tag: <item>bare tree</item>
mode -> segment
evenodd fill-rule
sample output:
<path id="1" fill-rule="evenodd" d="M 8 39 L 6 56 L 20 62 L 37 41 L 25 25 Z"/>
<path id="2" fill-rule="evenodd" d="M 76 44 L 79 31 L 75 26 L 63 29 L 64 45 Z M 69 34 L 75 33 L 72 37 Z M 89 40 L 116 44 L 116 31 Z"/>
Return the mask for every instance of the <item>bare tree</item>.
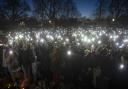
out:
<path id="1" fill-rule="evenodd" d="M 105 17 L 106 11 L 106 6 L 107 8 L 106 4 L 107 5 L 105 0 L 97 0 L 97 6 L 94 12 L 94 15 L 97 20 L 100 21 Z"/>
<path id="2" fill-rule="evenodd" d="M 31 10 L 30 9 L 28 3 L 24 0 L 1 0 L 1 4 L 2 3 L 0 7 L 0 11 L 7 17 L 5 18 L 8 18 L 14 21 L 18 18 L 22 16 L 23 16 L 27 15 L 27 11 Z"/>
<path id="3" fill-rule="evenodd" d="M 40 0 L 36 1 L 38 0 L 33 0 L 34 4 L 34 10 L 35 8 L 34 13 L 37 13 L 35 15 L 41 19 L 43 20 L 46 19 L 54 19 L 58 17 L 60 12 L 61 6 L 61 0 Z"/>
<path id="4" fill-rule="evenodd" d="M 72 0 L 65 0 L 63 6 L 63 8 L 62 12 L 63 10 L 62 15 L 66 18 L 77 18 L 81 16 L 80 12 L 78 10 L 74 1 Z"/>
<path id="5" fill-rule="evenodd" d="M 45 17 L 46 19 L 55 20 L 53 19 L 58 19 L 63 17 L 70 18 L 75 18 L 79 16 L 80 16 L 80 15 L 79 11 L 78 11 L 76 6 L 74 2 L 72 1 L 74 0 L 62 0 L 64 1 L 60 0 L 40 0 L 36 1 L 38 0 L 33 0 L 34 2 L 35 14 L 36 12 L 38 16 L 39 15 L 41 18 Z"/>
<path id="6" fill-rule="evenodd" d="M 47 0 L 33 0 L 33 5 L 34 3 L 33 7 L 34 5 L 34 13 L 36 17 L 42 19 L 42 21 L 45 17 L 46 19 L 46 14 L 47 4 Z"/>
<path id="7" fill-rule="evenodd" d="M 118 18 L 124 16 L 128 16 L 128 4 L 127 0 L 110 0 L 109 11 L 111 17 Z"/>

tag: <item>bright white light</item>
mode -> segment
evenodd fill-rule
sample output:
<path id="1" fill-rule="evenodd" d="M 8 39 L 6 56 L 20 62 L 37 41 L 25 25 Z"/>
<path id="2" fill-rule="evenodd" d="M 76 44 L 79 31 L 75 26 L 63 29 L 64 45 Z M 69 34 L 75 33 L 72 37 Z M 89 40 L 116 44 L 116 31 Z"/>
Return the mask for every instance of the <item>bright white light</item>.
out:
<path id="1" fill-rule="evenodd" d="M 102 33 L 100 32 L 99 36 L 102 36 Z"/>
<path id="2" fill-rule="evenodd" d="M 123 68 L 124 70 L 124 64 L 120 64 L 119 68 L 122 70 Z"/>
<path id="3" fill-rule="evenodd" d="M 13 40 L 10 39 L 9 42 L 10 46 L 11 45 L 13 44 Z"/>
<path id="4" fill-rule="evenodd" d="M 36 38 L 39 39 L 40 35 L 38 34 L 37 33 Z"/>
<path id="5" fill-rule="evenodd" d="M 104 40 L 105 39 L 101 37 L 104 36 L 113 43 L 116 44 L 113 46 L 115 46 L 120 49 L 120 48 L 124 48 L 124 47 L 128 46 L 128 35 L 127 37 L 128 31 L 125 31 L 126 28 L 124 28 L 124 30 L 121 28 L 117 28 L 117 32 L 116 29 L 111 31 L 107 31 L 107 28 L 98 27 L 94 28 L 93 29 L 93 25 L 91 28 L 87 28 L 87 30 L 85 30 L 82 28 L 81 27 L 76 30 L 75 28 L 72 28 L 71 35 L 71 37 L 69 37 L 67 36 L 67 32 L 64 28 L 64 30 L 61 30 L 61 28 L 56 29 L 55 31 L 51 31 L 52 29 L 51 30 L 45 29 L 42 31 L 41 32 L 37 31 L 27 32 L 29 31 L 19 32 L 10 32 L 7 36 L 8 40 L 7 45 L 16 47 L 17 46 L 21 44 L 21 45 L 25 44 L 25 47 L 27 47 L 32 43 L 33 43 L 37 42 L 38 44 L 45 43 L 49 46 L 50 45 L 52 44 L 54 46 L 55 43 L 55 46 L 61 46 L 59 45 L 65 46 L 69 44 L 71 41 L 72 46 L 77 45 L 75 46 L 79 46 L 85 48 L 89 47 L 89 48 L 93 49 L 93 45 L 92 47 L 93 44 L 95 49 L 95 46 L 100 47 L 101 47 L 108 44 L 102 44 Z M 34 47 L 37 44 L 33 44 Z M 115 19 L 112 20 L 116 21 Z M 48 20 L 51 22 L 53 21 Z M 119 35 L 122 34 L 124 35 Z M 42 38 L 43 36 L 43 40 Z M 119 39 L 119 43 L 118 41 Z"/>
<path id="6" fill-rule="evenodd" d="M 29 38 L 26 37 L 26 41 L 29 41 Z"/>
<path id="7" fill-rule="evenodd" d="M 74 32 L 73 35 L 75 38 L 77 36 Z"/>
<path id="8" fill-rule="evenodd" d="M 94 45 L 91 45 L 91 48 L 94 48 Z"/>
<path id="9" fill-rule="evenodd" d="M 77 43 L 78 47 L 80 44 L 81 43 Z"/>
<path id="10" fill-rule="evenodd" d="M 128 39 L 124 39 L 123 41 L 124 43 L 128 42 Z"/>
<path id="11" fill-rule="evenodd" d="M 98 44 L 101 44 L 101 41 L 99 39 Z"/>
<path id="12" fill-rule="evenodd" d="M 18 36 L 15 36 L 15 40 L 19 39 L 18 38 Z"/>
<path id="13" fill-rule="evenodd" d="M 85 42 L 87 41 L 87 37 L 86 35 L 83 39 L 84 43 Z"/>
<path id="14" fill-rule="evenodd" d="M 50 40 L 54 40 L 53 36 L 51 35 L 47 35 L 46 38 Z"/>
<path id="15" fill-rule="evenodd" d="M 92 38 L 92 41 L 95 41 L 95 38 Z"/>
<path id="16" fill-rule="evenodd" d="M 104 34 L 107 32 L 103 31 Z"/>
<path id="17" fill-rule="evenodd" d="M 72 54 L 71 50 L 68 50 L 67 53 L 68 56 L 72 55 Z"/>
<path id="18" fill-rule="evenodd" d="M 34 39 L 30 38 L 31 41 Z"/>
<path id="19" fill-rule="evenodd" d="M 66 42 L 63 42 L 64 47 L 66 44 Z"/>
<path id="20" fill-rule="evenodd" d="M 44 43 L 44 39 L 41 39 L 40 42 L 43 43 Z"/>
<path id="21" fill-rule="evenodd" d="M 120 43 L 116 43 L 117 47 L 119 44 Z"/>
<path id="22" fill-rule="evenodd" d="M 0 44 L 0 46 L 3 46 L 5 44 Z"/>
<path id="23" fill-rule="evenodd" d="M 23 37 L 22 33 L 21 35 L 20 33 L 19 38 L 22 39 Z"/>
<path id="24" fill-rule="evenodd" d="M 61 36 L 59 35 L 56 37 L 59 39 L 61 39 Z"/>
<path id="25" fill-rule="evenodd" d="M 81 37 L 84 37 L 83 33 L 82 35 L 81 33 Z"/>
<path id="26" fill-rule="evenodd" d="M 54 40 L 53 36 L 50 36 L 50 39 L 53 40 Z"/>
<path id="27" fill-rule="evenodd" d="M 116 39 L 120 36 L 116 35 L 114 37 L 113 35 L 113 40 L 116 41 Z"/>
<path id="28" fill-rule="evenodd" d="M 114 37 L 112 36 L 110 36 L 110 39 Z"/>
<path id="29" fill-rule="evenodd" d="M 49 20 L 49 24 L 50 23 L 53 21 Z"/>
<path id="30" fill-rule="evenodd" d="M 67 38 L 64 40 L 67 42 L 69 42 L 69 39 Z"/>
<path id="31" fill-rule="evenodd" d="M 11 51 L 10 49 L 9 54 L 12 55 L 13 53 L 12 49 Z"/>
<path id="32" fill-rule="evenodd" d="M 119 46 L 119 48 L 123 48 L 124 46 L 124 44 L 123 44 Z"/>
<path id="33" fill-rule="evenodd" d="M 114 22 L 115 20 L 113 17 L 112 21 Z"/>
<path id="34" fill-rule="evenodd" d="M 92 41 L 89 39 L 86 41 L 89 43 Z"/>

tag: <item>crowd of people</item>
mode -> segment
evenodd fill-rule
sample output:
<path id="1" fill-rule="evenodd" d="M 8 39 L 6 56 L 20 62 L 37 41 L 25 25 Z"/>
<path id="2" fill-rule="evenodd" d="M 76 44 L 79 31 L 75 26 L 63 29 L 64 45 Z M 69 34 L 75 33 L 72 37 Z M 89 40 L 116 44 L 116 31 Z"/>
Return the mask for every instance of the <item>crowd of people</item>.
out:
<path id="1" fill-rule="evenodd" d="M 101 89 L 112 89 L 118 86 L 126 86 L 127 84 L 126 83 L 128 79 L 126 75 L 128 74 L 127 67 L 127 41 L 128 43 L 127 36 L 128 31 L 117 30 L 111 31 L 107 30 L 102 30 L 102 28 L 101 27 L 97 27 L 95 31 L 89 29 L 87 31 L 80 28 L 77 30 L 71 31 L 66 31 L 56 30 L 55 32 L 45 30 L 41 32 L 31 31 L 33 32 L 19 32 L 9 33 L 7 37 L 8 39 L 8 48 L 5 49 L 5 56 L 4 63 L 5 65 L 9 70 L 11 74 L 12 78 L 18 87 L 18 88 L 25 89 L 74 89 L 72 88 L 81 89 L 96 89 L 94 88 Z"/>
<path id="2" fill-rule="evenodd" d="M 108 52 L 107 48 L 103 50 L 97 54 L 94 52 L 89 53 L 86 55 L 82 52 L 72 48 L 73 51 L 74 49 L 74 54 L 70 55 L 65 54 L 66 49 L 54 48 L 52 52 L 50 47 L 50 50 L 45 48 L 39 49 L 42 50 L 40 53 L 37 53 L 37 57 L 36 62 L 32 55 L 31 54 L 32 52 L 29 48 L 29 50 L 25 52 L 20 52 L 23 53 L 23 54 L 18 57 L 18 60 L 20 60 L 19 66 L 21 62 L 22 63 L 26 63 L 23 65 L 25 66 L 20 68 L 16 71 L 16 75 L 12 75 L 14 81 L 15 81 L 19 88 L 24 89 L 74 89 L 72 88 L 81 89 L 86 89 L 84 88 L 90 89 L 94 89 L 96 88 L 101 89 L 114 88 L 111 86 L 118 86 L 115 84 L 119 84 L 115 81 L 117 80 L 120 80 L 120 84 L 125 85 L 125 84 L 127 80 L 127 75 L 126 77 L 127 71 L 127 63 L 125 63 L 125 72 L 124 70 L 120 70 L 118 65 L 121 63 L 121 60 L 124 61 L 124 57 L 126 53 L 123 53 L 124 51 L 111 52 L 110 54 L 106 55 L 107 51 Z M 30 59 L 34 61 L 31 62 L 29 61 Z M 124 80 L 125 82 L 121 82 Z M 28 61 L 28 62 L 25 61 L 29 60 Z"/>

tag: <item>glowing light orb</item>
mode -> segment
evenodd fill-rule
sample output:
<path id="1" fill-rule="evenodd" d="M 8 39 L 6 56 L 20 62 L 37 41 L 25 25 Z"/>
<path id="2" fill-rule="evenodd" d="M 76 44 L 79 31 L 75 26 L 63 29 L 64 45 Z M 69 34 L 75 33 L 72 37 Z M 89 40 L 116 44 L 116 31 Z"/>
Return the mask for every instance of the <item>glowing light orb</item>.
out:
<path id="1" fill-rule="evenodd" d="M 19 38 L 22 39 L 23 37 L 22 33 L 21 35 L 20 33 Z"/>
<path id="2" fill-rule="evenodd" d="M 68 56 L 72 55 L 72 51 L 70 50 L 68 50 L 67 53 Z"/>
<path id="3" fill-rule="evenodd" d="M 90 43 L 92 41 L 89 39 L 88 38 L 87 43 Z"/>
<path id="4" fill-rule="evenodd" d="M 115 20 L 113 17 L 112 21 L 114 22 Z"/>
<path id="5" fill-rule="evenodd" d="M 77 46 L 80 46 L 80 43 L 77 43 Z"/>
<path id="6" fill-rule="evenodd" d="M 119 67 L 121 70 L 124 69 L 125 65 L 124 67 L 124 64 L 120 64 Z"/>
<path id="7" fill-rule="evenodd" d="M 119 44 L 120 43 L 116 43 L 117 47 Z"/>
<path id="8" fill-rule="evenodd" d="M 83 40 L 85 43 L 88 39 L 86 35 L 83 39 Z"/>
<path id="9" fill-rule="evenodd" d="M 95 40 L 95 38 L 92 38 L 93 43 Z"/>
<path id="10" fill-rule="evenodd" d="M 69 39 L 67 38 L 64 40 L 67 42 L 69 42 Z"/>
<path id="11" fill-rule="evenodd" d="M 44 43 L 44 39 L 41 39 L 40 42 L 43 43 Z"/>
<path id="12" fill-rule="evenodd" d="M 9 54 L 12 55 L 13 53 L 12 49 L 11 51 L 10 49 Z"/>
<path id="13" fill-rule="evenodd" d="M 15 36 L 15 40 L 18 40 L 18 36 Z"/>
<path id="14" fill-rule="evenodd" d="M 94 45 L 91 45 L 91 48 L 94 48 Z"/>
<path id="15" fill-rule="evenodd" d="M 52 23 L 51 19 L 50 21 L 49 19 L 49 23 Z"/>
<path id="16" fill-rule="evenodd" d="M 101 41 L 99 39 L 98 44 L 101 44 Z"/>

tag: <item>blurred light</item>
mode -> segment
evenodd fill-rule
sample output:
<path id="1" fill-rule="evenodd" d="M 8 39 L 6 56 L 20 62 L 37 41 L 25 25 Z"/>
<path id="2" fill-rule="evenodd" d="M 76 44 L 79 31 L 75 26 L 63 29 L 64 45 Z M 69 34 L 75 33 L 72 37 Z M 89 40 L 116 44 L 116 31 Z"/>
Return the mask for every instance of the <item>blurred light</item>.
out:
<path id="1" fill-rule="evenodd" d="M 72 55 L 72 54 L 71 50 L 68 50 L 67 53 L 68 56 Z"/>
<path id="2" fill-rule="evenodd" d="M 15 40 L 19 39 L 18 38 L 18 36 L 15 36 Z"/>
<path id="3" fill-rule="evenodd" d="M 56 37 L 59 39 L 61 39 L 61 36 L 59 35 Z"/>
<path id="4" fill-rule="evenodd" d="M 5 44 L 0 44 L 0 46 L 3 46 Z"/>
<path id="5" fill-rule="evenodd" d="M 86 41 L 89 43 L 92 41 L 89 39 Z"/>
<path id="6" fill-rule="evenodd" d="M 95 41 L 95 38 L 92 38 L 92 41 Z"/>
<path id="7" fill-rule="evenodd" d="M 22 33 L 21 35 L 20 33 L 19 38 L 22 39 L 23 37 Z"/>
<path id="8" fill-rule="evenodd" d="M 66 42 L 63 42 L 64 47 L 66 44 Z"/>
<path id="9" fill-rule="evenodd" d="M 100 32 L 99 36 L 102 36 L 102 33 Z"/>
<path id="10" fill-rule="evenodd" d="M 123 44 L 119 46 L 119 48 L 123 48 L 124 46 L 124 44 Z"/>
<path id="11" fill-rule="evenodd" d="M 50 23 L 53 21 L 49 20 L 49 24 Z"/>
<path id="12" fill-rule="evenodd" d="M 10 49 L 9 54 L 12 55 L 13 53 L 12 49 L 11 51 Z"/>
<path id="13" fill-rule="evenodd" d="M 74 32 L 73 36 L 76 37 L 77 36 Z"/>
<path id="14" fill-rule="evenodd" d="M 34 39 L 30 38 L 31 41 Z"/>
<path id="15" fill-rule="evenodd" d="M 124 43 L 128 42 L 128 39 L 124 39 L 123 41 Z"/>
<path id="16" fill-rule="evenodd" d="M 119 44 L 120 43 L 116 43 L 117 47 Z"/>
<path id="17" fill-rule="evenodd" d="M 114 37 L 110 36 L 110 39 Z"/>
<path id="18" fill-rule="evenodd" d="M 94 48 L 94 45 L 91 45 L 91 48 Z"/>
<path id="19" fill-rule="evenodd" d="M 114 22 L 115 20 L 113 17 L 112 21 Z"/>
<path id="20" fill-rule="evenodd" d="M 85 42 L 87 41 L 87 37 L 86 35 L 83 39 L 84 43 Z"/>
<path id="21" fill-rule="evenodd" d="M 79 44 L 81 43 L 77 43 L 77 46 L 81 45 Z"/>
<path id="22" fill-rule="evenodd" d="M 124 69 L 124 64 L 120 64 L 119 67 L 121 70 Z"/>
<path id="23" fill-rule="evenodd" d="M 66 42 L 69 42 L 69 40 L 70 39 L 66 38 Z"/>
<path id="24" fill-rule="evenodd" d="M 39 35 L 38 33 L 36 36 L 36 37 L 38 40 L 40 36 Z"/>
<path id="25" fill-rule="evenodd" d="M 41 39 L 40 42 L 43 43 L 44 43 L 44 39 Z"/>
<path id="26" fill-rule="evenodd" d="M 101 41 L 99 39 L 98 44 L 101 44 Z"/>

